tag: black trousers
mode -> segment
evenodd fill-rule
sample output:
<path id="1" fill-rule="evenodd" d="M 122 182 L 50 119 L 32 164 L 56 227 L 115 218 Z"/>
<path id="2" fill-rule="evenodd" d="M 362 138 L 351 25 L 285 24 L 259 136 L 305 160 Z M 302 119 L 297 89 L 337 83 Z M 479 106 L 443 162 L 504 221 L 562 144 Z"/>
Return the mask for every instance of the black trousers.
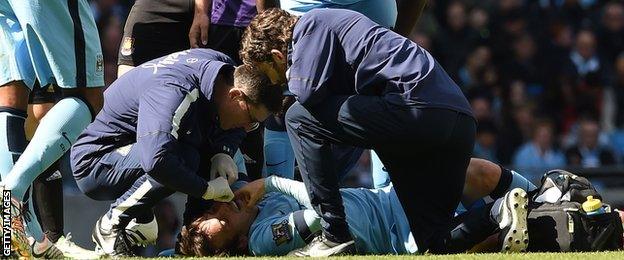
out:
<path id="1" fill-rule="evenodd" d="M 383 97 L 356 95 L 352 96 L 331 96 L 313 107 L 305 107 L 297 102 L 286 113 L 286 125 L 299 167 L 313 206 L 322 218 L 323 233 L 332 241 L 341 242 L 351 239 L 346 221 L 339 189 L 337 172 L 340 165 L 345 164 L 335 160 L 334 156 L 336 147 L 350 146 L 375 150 L 389 172 L 398 195 L 404 208 L 419 249 L 424 252 L 435 241 L 446 238 L 451 228 L 453 213 L 460 200 L 465 179 L 465 172 L 469 162 L 474 143 L 475 129 L 475 120 L 470 116 L 453 110 L 396 105 L 388 102 Z M 360 149 L 352 149 L 356 152 Z"/>

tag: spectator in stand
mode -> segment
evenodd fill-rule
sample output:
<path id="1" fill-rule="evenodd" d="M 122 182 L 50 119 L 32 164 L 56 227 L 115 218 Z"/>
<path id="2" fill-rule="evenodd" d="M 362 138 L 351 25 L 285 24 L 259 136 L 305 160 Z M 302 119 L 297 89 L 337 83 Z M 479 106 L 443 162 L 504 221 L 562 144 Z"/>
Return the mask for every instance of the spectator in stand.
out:
<path id="1" fill-rule="evenodd" d="M 614 114 L 613 123 L 615 127 L 615 131 L 611 134 L 610 138 L 612 145 L 615 149 L 620 159 L 620 161 L 624 161 L 624 51 L 618 55 L 615 64 L 615 80 L 612 88 L 614 95 L 612 95 L 612 105 Z"/>
<path id="2" fill-rule="evenodd" d="M 483 45 L 477 47 L 469 54 L 467 58 L 464 66 L 459 69 L 458 74 L 458 82 L 464 91 L 465 91 L 471 88 L 479 86 L 482 82 L 480 80 L 482 75 L 486 68 L 490 64 L 491 56 L 491 52 L 488 46 Z"/>
<path id="3" fill-rule="evenodd" d="M 467 97 L 470 103 L 474 115 L 478 122 L 484 121 L 491 120 L 492 116 L 492 99 L 490 94 L 487 89 L 481 88 L 473 88 L 467 93 Z"/>
<path id="4" fill-rule="evenodd" d="M 535 107 L 531 104 L 523 104 L 513 108 L 508 117 L 505 119 L 501 125 L 501 130 L 497 145 L 497 159 L 503 164 L 511 164 L 513 156 L 517 149 L 531 137 L 532 130 L 532 126 L 534 122 L 533 112 Z"/>
<path id="5" fill-rule="evenodd" d="M 497 130 L 496 126 L 492 121 L 488 120 L 479 121 L 477 126 L 476 139 L 475 146 L 473 152 L 473 157 L 484 159 L 494 162 L 498 162 L 496 155 L 496 146 Z"/>
<path id="6" fill-rule="evenodd" d="M 599 143 L 600 127 L 598 121 L 589 117 L 584 117 L 579 120 L 579 127 L 577 144 L 567 149 L 565 154 L 567 159 L 567 163 L 572 166 L 578 166 L 587 168 L 614 165 L 617 161 L 614 152 L 609 148 Z"/>
<path id="7" fill-rule="evenodd" d="M 513 160 L 514 169 L 537 176 L 543 173 L 548 169 L 564 167 L 566 164 L 564 154 L 557 149 L 554 143 L 554 124 L 550 121 L 545 119 L 541 119 L 536 121 L 533 128 L 533 135 L 531 140 L 520 147 L 516 153 Z"/>
<path id="8" fill-rule="evenodd" d="M 528 32 L 524 32 L 511 43 L 512 47 L 513 57 L 506 62 L 503 66 L 505 72 L 503 76 L 507 79 L 522 79 L 526 84 L 527 93 L 531 96 L 537 96 L 543 94 L 543 70 L 537 56 L 537 46 L 533 37 Z"/>
<path id="9" fill-rule="evenodd" d="M 611 64 L 613 64 L 617 56 L 624 48 L 624 4 L 620 1 L 611 1 L 603 7 L 601 23 L 597 32 L 598 38 L 599 50 L 604 58 Z"/>
<path id="10" fill-rule="evenodd" d="M 460 1 L 454 1 L 448 5 L 446 12 L 446 21 L 449 28 L 442 28 L 435 38 L 433 47 L 435 45 L 433 56 L 438 57 L 438 59 L 450 76 L 458 83 L 458 72 L 463 63 L 466 56 L 476 43 L 478 39 L 478 35 L 473 29 L 468 26 L 466 7 L 464 3 Z"/>
<path id="11" fill-rule="evenodd" d="M 591 30 L 583 29 L 577 33 L 574 47 L 569 56 L 564 73 L 561 76 L 571 81 L 567 82 L 572 89 L 564 90 L 569 92 L 564 95 L 572 95 L 573 103 L 569 104 L 573 107 L 573 111 L 568 111 L 567 122 L 563 123 L 569 125 L 571 118 L 574 122 L 581 112 L 588 112 L 594 114 L 600 113 L 604 90 L 604 86 L 608 84 L 609 70 L 608 66 L 597 53 L 596 39 L 594 34 Z"/>
<path id="12" fill-rule="evenodd" d="M 470 11 L 469 16 L 469 23 L 471 28 L 476 31 L 480 39 L 485 40 L 489 39 L 490 35 L 489 21 L 490 19 L 489 13 L 483 8 L 479 7 L 475 7 Z"/>
<path id="13" fill-rule="evenodd" d="M 593 74 L 598 74 L 601 78 L 605 72 L 604 70 L 606 67 L 604 63 L 597 53 L 596 39 L 595 35 L 591 30 L 583 29 L 577 33 L 574 49 L 572 51 L 569 56 L 569 66 L 571 65 L 568 72 L 577 77 L 580 81 L 584 81 Z"/>

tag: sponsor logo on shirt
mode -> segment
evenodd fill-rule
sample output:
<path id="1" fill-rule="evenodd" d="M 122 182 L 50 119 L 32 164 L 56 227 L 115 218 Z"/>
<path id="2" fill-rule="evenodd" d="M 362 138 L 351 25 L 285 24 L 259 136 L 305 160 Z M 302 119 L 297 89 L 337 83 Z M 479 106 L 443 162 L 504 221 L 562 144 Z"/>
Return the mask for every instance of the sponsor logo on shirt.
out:
<path id="1" fill-rule="evenodd" d="M 153 62 L 148 62 L 141 65 L 141 68 L 153 69 L 153 74 L 157 73 L 159 68 L 165 68 L 169 65 L 171 65 L 175 64 L 180 61 L 180 56 L 188 55 L 190 52 L 190 50 L 186 50 L 184 51 L 177 52 L 169 55 L 155 63 Z"/>

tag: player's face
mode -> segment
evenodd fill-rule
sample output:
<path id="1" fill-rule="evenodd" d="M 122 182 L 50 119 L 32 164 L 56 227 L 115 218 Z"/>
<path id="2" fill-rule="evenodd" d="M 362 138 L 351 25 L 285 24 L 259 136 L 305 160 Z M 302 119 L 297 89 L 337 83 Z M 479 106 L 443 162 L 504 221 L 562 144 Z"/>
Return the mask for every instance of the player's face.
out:
<path id="1" fill-rule="evenodd" d="M 233 108 L 220 111 L 219 116 L 220 127 L 224 129 L 243 128 L 247 130 L 254 129 L 259 123 L 267 119 L 271 114 L 265 106 L 251 103 L 242 91 L 232 97 L 234 105 L 229 108 Z"/>
<path id="2" fill-rule="evenodd" d="M 240 203 L 232 201 L 230 202 L 215 202 L 210 212 L 205 215 L 204 214 L 205 220 L 198 226 L 206 236 L 211 238 L 210 239 L 211 246 L 215 248 L 231 248 L 232 243 L 238 242 L 241 236 L 247 236 L 250 227 L 258 212 L 258 208 L 254 206 L 250 207 L 247 207 Z"/>

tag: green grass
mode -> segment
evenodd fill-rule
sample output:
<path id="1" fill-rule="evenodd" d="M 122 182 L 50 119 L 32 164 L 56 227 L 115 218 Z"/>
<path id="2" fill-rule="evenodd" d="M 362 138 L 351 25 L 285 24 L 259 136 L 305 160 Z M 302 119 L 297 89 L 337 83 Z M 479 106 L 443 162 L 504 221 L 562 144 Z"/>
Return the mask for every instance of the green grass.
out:
<path id="1" fill-rule="evenodd" d="M 475 259 L 473 260 L 496 259 L 512 260 L 521 259 L 544 260 L 558 260 L 562 259 L 569 260 L 580 259 L 584 260 L 613 259 L 624 259 L 624 251 L 617 252 L 580 253 L 535 253 L 513 254 L 504 254 L 500 253 L 488 254 L 466 254 L 444 255 L 429 255 L 407 256 L 353 256 L 333 257 L 332 259 L 344 260 L 359 259 L 374 260 L 379 259 L 383 260 L 406 259 L 420 259 L 424 260 L 435 259 L 444 260 Z M 250 257 L 246 258 L 240 257 L 231 257 L 229 258 L 209 258 L 212 259 L 222 259 L 226 260 L 241 259 L 272 259 L 276 260 L 293 259 L 300 259 L 302 258 L 280 257 Z M 316 258 L 307 258 L 311 260 Z M 184 258 L 187 259 L 194 259 L 192 258 Z"/>

